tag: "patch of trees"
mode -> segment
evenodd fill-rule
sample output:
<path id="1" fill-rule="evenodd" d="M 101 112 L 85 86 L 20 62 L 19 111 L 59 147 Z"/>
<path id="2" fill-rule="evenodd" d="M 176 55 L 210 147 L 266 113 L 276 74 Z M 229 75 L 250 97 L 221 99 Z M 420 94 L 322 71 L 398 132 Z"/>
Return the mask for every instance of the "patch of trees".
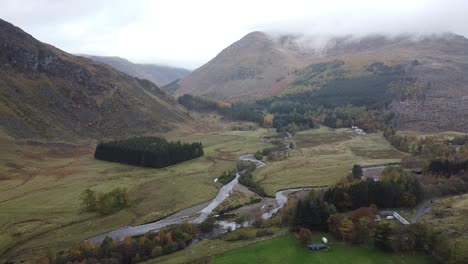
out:
<path id="1" fill-rule="evenodd" d="M 354 164 L 352 170 L 352 174 L 353 178 L 358 179 L 356 180 L 360 180 L 363 175 L 363 171 L 361 166 L 358 164 Z"/>
<path id="2" fill-rule="evenodd" d="M 299 131 L 300 130 L 304 130 L 317 127 L 317 126 L 312 119 L 309 119 L 305 117 L 306 116 L 293 112 L 291 112 L 287 114 L 277 114 L 274 116 L 273 123 L 273 127 L 277 129 L 277 131 L 281 131 L 283 130 L 291 132 Z M 292 125 L 295 125 L 294 130 L 292 126 Z"/>
<path id="3" fill-rule="evenodd" d="M 395 130 L 391 127 L 390 126 L 386 126 L 383 131 L 383 135 L 387 140 L 390 144 L 399 150 L 404 152 L 408 152 L 408 139 L 405 137 L 398 135 Z"/>
<path id="4" fill-rule="evenodd" d="M 252 171 L 256 169 L 255 164 L 251 163 L 252 162 L 241 161 L 237 163 L 236 168 L 236 169 L 225 171 L 222 175 L 218 177 L 218 182 L 222 183 L 224 185 L 232 181 L 236 176 L 237 172 L 246 171 Z"/>
<path id="5" fill-rule="evenodd" d="M 264 190 L 253 178 L 252 172 L 256 169 L 256 167 L 254 163 L 246 162 L 244 163 L 244 167 L 240 170 L 238 170 L 242 172 L 241 175 L 238 180 L 240 184 L 241 184 L 245 186 L 250 190 L 256 193 L 261 196 L 267 196 L 266 192 Z"/>
<path id="6" fill-rule="evenodd" d="M 203 97 L 187 94 L 185 94 L 177 98 L 177 101 L 188 109 L 202 112 L 206 112 L 219 111 L 230 108 L 230 104 L 224 102 L 211 99 Z"/>
<path id="7" fill-rule="evenodd" d="M 345 213 L 338 213 L 331 216 L 328 221 L 329 229 L 332 234 L 338 239 L 348 243 L 359 244 L 367 242 L 375 226 L 375 219 L 377 212 L 377 208 L 373 205 L 369 207 L 362 207 L 355 210 Z"/>
<path id="8" fill-rule="evenodd" d="M 258 109 L 254 103 L 235 103 L 229 108 L 222 109 L 220 112 L 223 116 L 231 120 L 238 120 L 254 122 L 260 125 L 262 125 L 264 121 L 264 114 L 262 109 Z"/>
<path id="9" fill-rule="evenodd" d="M 312 64 L 306 67 L 302 72 L 300 77 L 290 85 L 295 86 L 315 86 L 318 84 L 317 77 L 322 79 L 326 76 L 328 78 L 332 77 L 335 78 L 344 78 L 348 70 L 343 68 L 344 62 L 342 61 L 332 61 L 334 62 Z"/>
<path id="10" fill-rule="evenodd" d="M 441 177 L 430 175 L 424 175 L 421 180 L 422 180 L 425 192 L 429 196 L 443 196 L 463 194 L 468 192 L 468 170 L 458 175 L 454 175 L 448 178 L 446 177 Z"/>
<path id="11" fill-rule="evenodd" d="M 399 225 L 392 227 L 388 224 L 380 224 L 376 227 L 374 235 L 374 243 L 376 247 L 386 251 L 399 252 L 421 252 L 429 255 L 437 263 L 468 263 L 468 254 L 465 253 L 463 248 L 455 247 L 449 243 L 448 239 L 442 232 L 423 224 L 418 223 L 407 225 Z"/>
<path id="12" fill-rule="evenodd" d="M 416 176 L 404 171 L 399 167 L 391 167 L 386 168 L 380 181 L 375 181 L 371 179 L 360 181 L 355 181 L 348 185 L 341 184 L 327 190 L 324 195 L 324 200 L 335 205 L 338 211 L 346 211 L 375 204 L 379 207 L 389 208 L 400 207 L 412 207 L 422 200 L 423 196 L 423 191 L 420 183 Z"/>
<path id="13" fill-rule="evenodd" d="M 330 216 L 337 212 L 333 204 L 326 203 L 321 197 L 314 198 L 313 195 L 309 195 L 310 198 L 304 201 L 300 200 L 297 203 L 294 212 L 294 217 L 291 225 L 292 230 L 300 230 L 300 228 L 305 228 L 309 230 L 314 230 L 327 231 L 328 227 L 328 220 Z"/>
<path id="14" fill-rule="evenodd" d="M 116 188 L 111 191 L 106 193 L 97 193 L 93 190 L 87 189 L 82 193 L 80 197 L 83 210 L 90 212 L 97 212 L 103 215 L 111 214 L 124 208 L 128 206 L 129 202 L 128 193 L 126 188 Z"/>
<path id="15" fill-rule="evenodd" d="M 47 257 L 43 257 L 42 260 L 57 264 L 76 263 L 120 263 L 124 264 L 139 263 L 149 259 L 174 252 L 185 248 L 193 238 L 196 232 L 196 226 L 186 223 L 185 223 L 166 229 L 161 229 L 156 233 L 148 233 L 142 236 L 128 237 L 121 241 L 114 241 L 111 237 L 106 237 L 103 241 L 100 246 L 95 246 L 88 242 L 84 242 L 77 246 L 72 248 L 66 252 L 50 253 Z"/>
<path id="16" fill-rule="evenodd" d="M 449 176 L 457 174 L 463 171 L 468 169 L 468 159 L 464 160 L 457 160 L 451 159 L 453 160 L 445 159 L 434 159 L 436 160 L 431 160 L 429 164 L 428 169 L 429 172 L 434 174 L 439 175 Z"/>
<path id="17" fill-rule="evenodd" d="M 165 139 L 160 137 L 137 137 L 133 138 L 99 143 L 96 148 L 94 155 L 96 159 L 124 163 L 133 165 L 160 168 L 176 164 L 202 156 L 204 154 L 202 144 L 199 142 L 189 143 L 173 142 L 169 142 Z"/>

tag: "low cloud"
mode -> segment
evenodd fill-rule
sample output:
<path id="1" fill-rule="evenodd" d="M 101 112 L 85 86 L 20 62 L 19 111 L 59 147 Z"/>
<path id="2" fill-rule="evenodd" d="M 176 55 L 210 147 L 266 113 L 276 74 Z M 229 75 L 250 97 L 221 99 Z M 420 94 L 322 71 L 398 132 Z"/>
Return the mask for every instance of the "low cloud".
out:
<path id="1" fill-rule="evenodd" d="M 276 1 L 272 0 L 253 1 L 249 0 L 227 1 L 204 0 L 194 1 L 184 0 L 161 1 L 139 0 L 130 1 L 120 0 L 103 0 L 97 1 L 87 0 L 73 1 L 51 0 L 0 0 L 1 4 L 0 17 L 19 26 L 39 39 L 72 53 L 80 53 L 121 56 L 136 62 L 159 63 L 190 68 L 195 68 L 206 62 L 230 44 L 251 31 L 262 30 L 276 35 L 291 34 L 303 36 L 300 43 L 319 49 L 328 48 L 330 37 L 350 35 L 360 37 L 370 34 L 383 34 L 392 37 L 404 34 L 419 36 L 449 32 L 468 36 L 468 19 L 465 13 L 468 8 L 468 1 L 460 0 L 395 0 L 391 1 L 357 0 Z"/>

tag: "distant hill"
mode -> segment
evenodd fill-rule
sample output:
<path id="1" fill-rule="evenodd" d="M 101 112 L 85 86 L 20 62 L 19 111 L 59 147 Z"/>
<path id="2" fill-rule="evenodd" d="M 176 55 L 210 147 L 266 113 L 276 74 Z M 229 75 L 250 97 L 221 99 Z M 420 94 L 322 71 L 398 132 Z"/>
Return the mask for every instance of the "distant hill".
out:
<path id="1" fill-rule="evenodd" d="M 0 127 L 16 138 L 35 138 L 60 139 L 117 137 L 129 135 L 168 131 L 189 119 L 184 113 L 181 106 L 170 96 L 148 81 L 129 76 L 106 65 L 86 58 L 72 55 L 37 40 L 19 28 L 0 19 Z"/>
<path id="2" fill-rule="evenodd" d="M 252 32 L 225 49 L 213 59 L 173 85 L 176 89 L 174 93 L 177 96 L 187 93 L 206 96 L 231 102 L 264 98 L 275 95 L 298 94 L 304 92 L 321 90 L 320 95 L 324 98 L 331 96 L 338 96 L 346 103 L 347 98 L 370 97 L 366 90 L 377 86 L 380 101 L 384 97 L 389 102 L 386 111 L 395 113 L 394 121 L 397 127 L 401 129 L 468 131 L 468 40 L 464 37 L 452 34 L 421 37 L 402 36 L 389 38 L 381 35 L 374 35 L 358 38 L 350 36 L 332 38 L 324 41 L 317 37 L 295 36 L 291 35 L 271 36 L 262 32 Z"/>
<path id="3" fill-rule="evenodd" d="M 129 75 L 142 79 L 146 79 L 152 82 L 161 87 L 174 81 L 182 78 L 190 74 L 190 71 L 186 69 L 159 65 L 153 64 L 139 64 L 133 63 L 124 58 L 116 57 L 99 56 L 89 55 L 80 55 L 91 59 L 98 62 L 104 63 L 112 67 Z"/>

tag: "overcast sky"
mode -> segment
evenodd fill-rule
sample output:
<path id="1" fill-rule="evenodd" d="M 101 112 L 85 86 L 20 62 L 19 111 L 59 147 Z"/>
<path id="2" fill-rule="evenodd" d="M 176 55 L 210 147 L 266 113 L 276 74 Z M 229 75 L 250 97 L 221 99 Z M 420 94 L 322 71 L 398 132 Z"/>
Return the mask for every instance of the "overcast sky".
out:
<path id="1" fill-rule="evenodd" d="M 328 34 L 338 35 L 353 34 L 384 33 L 388 34 L 413 33 L 421 34 L 451 32 L 468 37 L 468 0 L 307 0 L 302 1 L 296 0 L 234 0 L 230 1 L 216 0 L 74 0 L 0 0 L 0 17 L 20 27 L 40 40 L 51 44 L 68 52 L 123 57 L 135 62 L 156 63 L 189 68 L 193 69 L 205 63 L 230 44 L 252 31 L 259 30 L 278 33 Z"/>

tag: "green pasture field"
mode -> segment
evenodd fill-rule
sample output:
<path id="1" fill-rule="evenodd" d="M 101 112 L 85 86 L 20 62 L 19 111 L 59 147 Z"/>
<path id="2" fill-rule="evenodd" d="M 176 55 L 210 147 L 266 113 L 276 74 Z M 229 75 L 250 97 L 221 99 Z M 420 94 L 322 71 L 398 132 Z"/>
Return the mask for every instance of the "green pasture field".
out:
<path id="1" fill-rule="evenodd" d="M 422 256 L 410 254 L 394 254 L 386 253 L 369 245 L 348 245 L 339 243 L 329 238 L 330 250 L 314 251 L 309 250 L 304 246 L 291 234 L 287 234 L 279 237 L 235 249 L 216 256 L 208 263 L 217 264 L 240 263 L 315 263 L 332 264 L 336 263 L 359 264 L 369 264 L 373 263 L 386 264 L 409 264 L 430 263 L 428 258 Z M 315 243 L 320 243 L 320 239 L 323 234 L 314 234 L 313 239 Z"/>

